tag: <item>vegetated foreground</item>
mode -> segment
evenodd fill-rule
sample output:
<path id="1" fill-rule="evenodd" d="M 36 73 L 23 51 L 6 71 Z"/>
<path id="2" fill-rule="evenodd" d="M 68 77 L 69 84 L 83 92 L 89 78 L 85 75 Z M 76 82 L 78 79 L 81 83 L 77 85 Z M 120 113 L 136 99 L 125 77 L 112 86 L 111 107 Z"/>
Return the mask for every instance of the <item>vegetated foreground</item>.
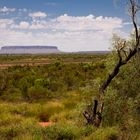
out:
<path id="1" fill-rule="evenodd" d="M 128 65 L 123 68 L 117 78 L 113 80 L 112 84 L 110 85 L 104 98 L 105 104 L 105 108 L 102 126 L 101 128 L 97 129 L 92 126 L 87 126 L 82 113 L 88 105 L 89 107 L 91 102 L 98 97 L 98 88 L 100 84 L 114 65 L 113 62 L 115 55 L 109 54 L 100 54 L 95 55 L 89 54 L 63 54 L 55 55 L 14 55 L 13 56 L 7 55 L 0 56 L 0 67 L 1 65 L 0 74 L 0 139 L 3 140 L 8 139 L 23 140 L 73 140 L 77 139 L 82 140 L 139 140 L 140 138 L 139 132 L 140 120 L 139 121 L 140 109 L 140 97 L 139 92 L 140 68 L 138 59 L 139 55 L 131 61 Z"/>

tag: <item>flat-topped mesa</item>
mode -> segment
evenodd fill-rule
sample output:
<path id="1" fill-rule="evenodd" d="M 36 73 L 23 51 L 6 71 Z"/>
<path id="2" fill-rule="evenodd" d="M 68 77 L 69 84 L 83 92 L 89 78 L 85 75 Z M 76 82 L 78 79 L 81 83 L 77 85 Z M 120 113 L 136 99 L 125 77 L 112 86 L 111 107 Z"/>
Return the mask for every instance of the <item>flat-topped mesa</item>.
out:
<path id="1" fill-rule="evenodd" d="M 6 49 L 6 50 L 9 49 L 57 49 L 57 47 L 55 46 L 5 46 L 1 48 L 1 50 Z"/>
<path id="2" fill-rule="evenodd" d="M 60 53 L 60 52 L 56 46 L 5 46 L 1 48 L 0 53 L 1 54 L 41 54 L 56 53 Z"/>

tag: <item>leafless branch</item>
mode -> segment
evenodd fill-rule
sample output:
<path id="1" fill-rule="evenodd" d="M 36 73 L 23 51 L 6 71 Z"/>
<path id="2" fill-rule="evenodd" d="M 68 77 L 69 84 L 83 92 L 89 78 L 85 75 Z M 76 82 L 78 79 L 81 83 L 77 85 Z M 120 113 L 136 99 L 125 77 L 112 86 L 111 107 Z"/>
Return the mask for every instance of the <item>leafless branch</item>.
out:
<path id="1" fill-rule="evenodd" d="M 94 109 L 96 108 L 96 111 L 93 111 L 92 117 L 87 113 L 89 112 L 85 112 L 84 115 L 87 120 L 87 123 L 91 124 L 91 123 L 96 126 L 100 126 L 102 118 L 102 113 L 104 105 L 103 99 L 102 98 L 105 92 L 105 91 L 114 78 L 118 75 L 119 72 L 121 67 L 126 64 L 127 64 L 130 59 L 136 54 L 140 46 L 140 35 L 138 29 L 138 25 L 136 21 L 136 17 L 137 13 L 140 9 L 138 4 L 136 0 L 129 0 L 130 2 L 130 8 L 131 12 L 130 12 L 135 32 L 135 42 L 134 46 L 131 47 L 131 49 L 128 49 L 128 54 L 125 53 L 125 57 L 124 59 L 121 53 L 122 51 L 123 53 L 126 46 L 126 41 L 118 40 L 117 40 L 118 42 L 114 45 L 116 45 L 115 47 L 117 51 L 118 57 L 119 58 L 118 61 L 114 67 L 114 68 L 111 73 L 110 73 L 106 79 L 102 84 L 99 89 L 100 98 L 99 99 L 97 102 L 96 107 L 94 103 Z"/>

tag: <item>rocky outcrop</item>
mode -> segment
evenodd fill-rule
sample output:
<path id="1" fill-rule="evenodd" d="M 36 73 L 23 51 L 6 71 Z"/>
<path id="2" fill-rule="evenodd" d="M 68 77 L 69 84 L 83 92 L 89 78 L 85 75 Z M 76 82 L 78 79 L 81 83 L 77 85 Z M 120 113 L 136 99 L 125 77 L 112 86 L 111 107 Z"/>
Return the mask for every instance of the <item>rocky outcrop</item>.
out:
<path id="1" fill-rule="evenodd" d="M 1 48 L 0 53 L 1 54 L 45 54 L 56 53 L 60 53 L 60 52 L 56 46 L 5 46 Z"/>

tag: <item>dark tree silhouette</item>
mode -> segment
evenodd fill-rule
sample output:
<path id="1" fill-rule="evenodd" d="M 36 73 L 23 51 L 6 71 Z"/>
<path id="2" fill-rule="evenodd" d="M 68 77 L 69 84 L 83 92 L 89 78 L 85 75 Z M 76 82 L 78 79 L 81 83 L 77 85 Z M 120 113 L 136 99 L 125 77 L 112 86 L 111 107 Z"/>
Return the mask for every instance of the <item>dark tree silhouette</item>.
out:
<path id="1" fill-rule="evenodd" d="M 107 88 L 112 81 L 117 75 L 119 73 L 120 69 L 123 65 L 127 64 L 130 59 L 138 52 L 140 45 L 140 38 L 139 27 L 137 21 L 137 15 L 140 10 L 140 8 L 139 4 L 137 0 L 129 0 L 130 5 L 129 10 L 129 11 L 134 28 L 134 43 L 131 44 L 132 45 L 131 47 L 129 42 L 129 45 L 128 42 L 126 40 L 122 39 L 117 39 L 115 42 L 114 46 L 118 55 L 118 60 L 115 65 L 113 70 L 112 71 L 104 81 L 101 85 L 99 89 L 99 97 L 96 101 L 95 99 L 93 104 L 92 102 L 93 106 L 92 104 L 83 114 L 87 121 L 87 124 L 93 125 L 97 127 L 99 127 L 101 123 L 102 119 L 102 113 L 104 108 L 104 104 L 103 97 Z"/>

